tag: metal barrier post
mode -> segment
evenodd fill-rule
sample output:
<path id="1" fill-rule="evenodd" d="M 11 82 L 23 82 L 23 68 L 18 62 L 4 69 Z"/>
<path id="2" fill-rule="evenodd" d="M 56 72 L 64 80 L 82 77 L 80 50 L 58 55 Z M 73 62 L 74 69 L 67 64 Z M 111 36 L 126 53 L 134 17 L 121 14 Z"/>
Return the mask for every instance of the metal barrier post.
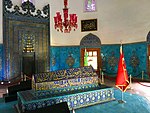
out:
<path id="1" fill-rule="evenodd" d="M 144 78 L 144 71 L 142 71 L 142 81 Z"/>
<path id="2" fill-rule="evenodd" d="M 104 75 L 102 71 L 102 73 L 101 84 L 105 84 L 104 81 Z"/>
<path id="3" fill-rule="evenodd" d="M 132 77 L 130 73 L 130 76 L 129 81 L 130 79 L 129 83 L 130 81 L 129 85 L 129 89 L 133 89 L 132 86 Z"/>

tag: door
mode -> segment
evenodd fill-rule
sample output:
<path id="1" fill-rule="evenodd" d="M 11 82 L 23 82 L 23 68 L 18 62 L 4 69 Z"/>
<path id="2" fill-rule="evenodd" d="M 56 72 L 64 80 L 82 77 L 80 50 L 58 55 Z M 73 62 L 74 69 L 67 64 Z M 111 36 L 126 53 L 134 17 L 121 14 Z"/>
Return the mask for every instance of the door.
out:
<path id="1" fill-rule="evenodd" d="M 23 74 L 28 76 L 28 77 L 32 78 L 32 76 L 35 72 L 35 54 L 33 53 L 25 53 L 23 54 L 22 63 L 22 70 Z"/>
<path id="2" fill-rule="evenodd" d="M 80 62 L 81 66 L 84 66 L 85 54 L 86 51 L 87 55 L 87 63 L 89 67 L 90 65 L 94 68 L 98 75 L 99 75 L 101 66 L 102 66 L 101 63 L 100 48 L 85 48 L 87 49 L 83 48 L 81 50 L 81 60 L 80 58 L 81 61 Z"/>

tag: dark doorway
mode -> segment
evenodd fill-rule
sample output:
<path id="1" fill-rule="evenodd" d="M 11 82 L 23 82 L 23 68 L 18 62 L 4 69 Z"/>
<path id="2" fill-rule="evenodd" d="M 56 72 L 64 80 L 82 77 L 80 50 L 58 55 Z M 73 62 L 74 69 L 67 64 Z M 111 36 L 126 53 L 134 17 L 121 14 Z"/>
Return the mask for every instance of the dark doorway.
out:
<path id="1" fill-rule="evenodd" d="M 22 66 L 22 70 L 23 74 L 27 75 L 28 77 L 32 77 L 32 74 L 36 73 L 35 72 L 35 53 L 33 52 L 30 53 L 26 52 L 28 53 L 23 53 Z"/>

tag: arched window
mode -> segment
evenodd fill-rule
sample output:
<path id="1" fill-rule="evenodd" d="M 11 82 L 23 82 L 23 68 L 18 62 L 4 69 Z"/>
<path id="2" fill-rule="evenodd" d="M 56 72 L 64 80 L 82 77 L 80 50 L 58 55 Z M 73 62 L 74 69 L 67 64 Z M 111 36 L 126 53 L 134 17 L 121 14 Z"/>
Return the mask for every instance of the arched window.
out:
<path id="1" fill-rule="evenodd" d="M 85 11 L 88 12 L 96 11 L 96 0 L 85 0 Z"/>

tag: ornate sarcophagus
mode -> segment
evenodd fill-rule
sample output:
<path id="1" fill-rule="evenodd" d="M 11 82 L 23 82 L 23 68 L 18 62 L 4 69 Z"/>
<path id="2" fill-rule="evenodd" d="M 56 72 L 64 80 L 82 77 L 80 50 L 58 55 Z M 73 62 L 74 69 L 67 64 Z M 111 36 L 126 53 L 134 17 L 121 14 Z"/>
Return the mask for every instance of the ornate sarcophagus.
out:
<path id="1" fill-rule="evenodd" d="M 98 76 L 94 70 L 91 66 L 86 66 L 88 67 L 72 68 L 73 69 L 60 70 L 53 72 L 35 74 L 33 77 L 33 90 L 23 91 L 17 93 L 18 95 L 18 107 L 22 113 L 23 112 L 33 110 L 44 107 L 49 106 L 63 102 L 67 102 L 68 106 L 70 110 L 79 108 L 96 104 L 110 101 L 114 100 L 114 90 L 113 88 L 98 84 Z"/>
<path id="2" fill-rule="evenodd" d="M 33 88 L 33 89 L 38 90 L 47 90 L 55 88 L 62 88 L 75 86 L 79 86 L 89 84 L 98 84 L 98 76 L 92 66 L 85 66 L 87 67 L 74 68 L 63 70 L 54 71 L 54 72 L 41 73 L 33 75 L 32 81 L 33 85 L 32 84 Z"/>

